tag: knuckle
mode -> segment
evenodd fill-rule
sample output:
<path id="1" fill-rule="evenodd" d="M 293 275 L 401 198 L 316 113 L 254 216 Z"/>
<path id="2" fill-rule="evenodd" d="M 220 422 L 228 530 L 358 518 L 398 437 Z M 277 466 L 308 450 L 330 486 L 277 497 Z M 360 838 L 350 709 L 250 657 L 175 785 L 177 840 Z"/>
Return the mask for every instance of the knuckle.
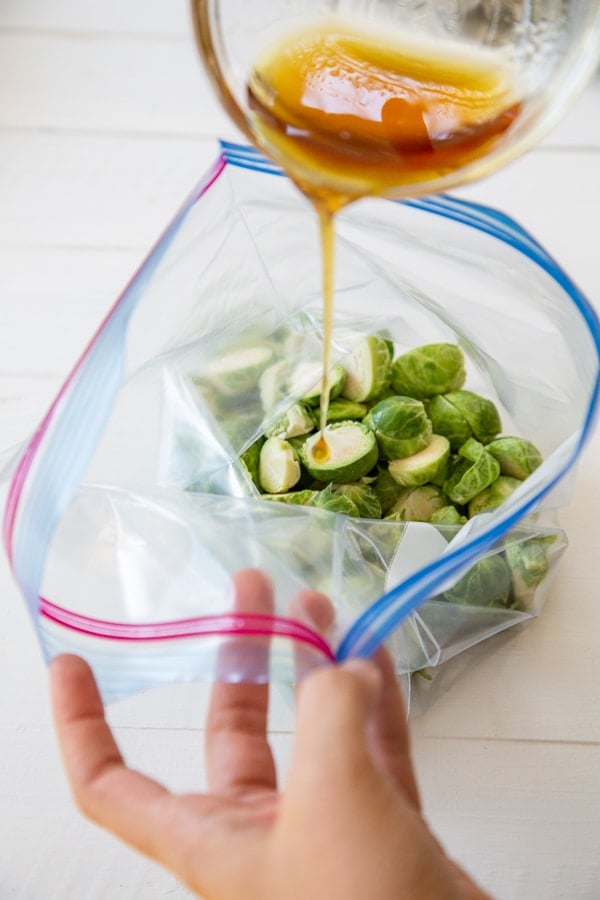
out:
<path id="1" fill-rule="evenodd" d="M 80 813 L 87 819 L 91 821 L 97 821 L 96 806 L 92 793 L 87 786 L 81 786 L 73 789 L 73 796 L 75 804 Z"/>

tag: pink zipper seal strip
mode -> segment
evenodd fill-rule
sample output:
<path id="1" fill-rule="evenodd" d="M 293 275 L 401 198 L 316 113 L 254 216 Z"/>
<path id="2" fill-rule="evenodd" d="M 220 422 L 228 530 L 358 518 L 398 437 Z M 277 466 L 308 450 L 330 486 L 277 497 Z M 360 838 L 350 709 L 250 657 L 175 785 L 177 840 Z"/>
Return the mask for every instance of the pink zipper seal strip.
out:
<path id="1" fill-rule="evenodd" d="M 150 641 L 211 636 L 232 637 L 258 636 L 287 638 L 308 645 L 334 663 L 335 655 L 328 643 L 316 632 L 294 619 L 255 613 L 227 613 L 209 616 L 194 617 L 164 622 L 130 624 L 92 618 L 65 609 L 44 598 L 40 598 L 40 614 L 50 621 L 74 631 L 94 637 L 120 641 Z"/>

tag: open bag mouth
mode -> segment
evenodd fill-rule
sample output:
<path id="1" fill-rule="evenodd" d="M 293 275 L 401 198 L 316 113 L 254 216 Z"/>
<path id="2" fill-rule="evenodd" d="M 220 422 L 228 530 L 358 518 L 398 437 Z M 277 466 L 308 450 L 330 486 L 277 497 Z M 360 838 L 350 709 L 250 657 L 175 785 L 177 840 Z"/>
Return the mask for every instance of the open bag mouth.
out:
<path id="1" fill-rule="evenodd" d="M 482 558 L 507 555 L 507 547 L 544 540 L 552 571 L 566 544 L 565 535 L 550 523 L 552 510 L 568 502 L 565 482 L 592 428 L 598 402 L 600 325 L 588 301 L 537 242 L 504 214 L 443 195 L 407 202 L 361 201 L 339 216 L 335 351 L 341 358 L 357 335 L 385 329 L 403 348 L 445 339 L 461 345 L 474 387 L 495 400 L 510 426 L 539 444 L 544 461 L 501 506 L 453 529 L 421 523 L 355 519 L 322 510 L 265 503 L 251 487 L 239 458 L 265 426 L 264 415 L 247 393 L 221 417 L 196 387 L 224 353 L 258 338 L 270 345 L 293 332 L 295 353 L 318 355 L 320 300 L 316 229 L 310 210 L 278 168 L 250 148 L 223 142 L 215 165 L 189 197 L 103 321 L 22 454 L 9 464 L 3 535 L 6 551 L 48 658 L 66 649 L 88 657 L 109 700 L 158 683 L 193 679 L 291 680 L 310 666 L 370 655 L 386 641 L 401 672 L 434 664 L 540 611 L 550 580 L 531 592 L 529 607 L 499 609 L 446 603 L 443 596 Z M 233 572 L 242 567 L 261 567 L 274 580 L 273 612 L 235 611 L 227 587 Z M 327 634 L 287 612 L 291 594 L 308 589 L 329 595 L 338 621 Z M 244 639 L 250 649 L 227 672 L 223 666 L 223 644 Z M 285 393 L 276 399 L 281 412 L 298 398 Z"/>

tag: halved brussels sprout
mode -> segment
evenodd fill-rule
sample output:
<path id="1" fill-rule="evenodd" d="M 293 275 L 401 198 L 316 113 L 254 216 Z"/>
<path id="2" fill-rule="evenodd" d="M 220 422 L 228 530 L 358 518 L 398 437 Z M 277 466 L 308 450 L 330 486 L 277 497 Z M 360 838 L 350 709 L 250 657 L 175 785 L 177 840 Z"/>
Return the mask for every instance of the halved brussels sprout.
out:
<path id="1" fill-rule="evenodd" d="M 469 502 L 468 509 L 468 513 L 470 518 L 477 514 L 494 509 L 501 505 L 513 492 L 521 483 L 518 479 L 507 476 L 500 475 L 492 484 L 479 493 Z"/>
<path id="2" fill-rule="evenodd" d="M 303 402 L 312 407 L 316 406 L 321 402 L 322 388 L 322 371 L 319 364 L 314 365 L 308 364 L 301 364 L 296 370 L 290 383 L 290 393 L 295 394 L 297 389 L 308 382 L 308 374 L 311 372 L 317 376 L 317 379 L 308 390 L 306 390 L 301 398 Z M 337 398 L 340 394 L 345 380 L 345 372 L 341 365 L 337 364 L 331 368 L 329 375 L 329 400 Z"/>
<path id="3" fill-rule="evenodd" d="M 389 386 L 391 378 L 391 356 L 389 344 L 386 340 L 375 335 L 371 335 L 360 340 L 352 352 L 345 357 L 341 363 L 345 372 L 345 378 L 342 390 L 342 395 L 349 400 L 358 401 L 367 401 L 377 398 Z"/>
<path id="4" fill-rule="evenodd" d="M 494 554 L 477 561 L 455 585 L 443 593 L 442 599 L 455 604 L 481 606 L 496 606 L 505 607 L 510 603 L 511 583 L 511 574 L 507 565 L 501 556 Z"/>
<path id="5" fill-rule="evenodd" d="M 243 452 L 240 457 L 240 461 L 250 477 L 255 486 L 260 490 L 261 488 L 259 473 L 259 467 L 260 453 L 264 442 L 264 438 L 260 437 Z"/>
<path id="6" fill-rule="evenodd" d="M 433 485 L 424 485 L 416 487 L 402 489 L 398 498 L 385 517 L 385 520 L 428 522 L 436 510 L 448 505 L 448 498 L 441 489 Z"/>
<path id="7" fill-rule="evenodd" d="M 222 395 L 228 397 L 242 395 L 255 388 L 262 373 L 271 362 L 273 357 L 273 349 L 267 346 L 259 345 L 239 349 L 225 354 L 209 363 L 204 370 L 203 377 Z"/>
<path id="8" fill-rule="evenodd" d="M 464 383 L 466 377 L 463 352 L 455 345 L 446 343 L 434 343 L 415 348 L 401 355 L 392 364 L 392 385 L 397 394 L 409 396 L 419 399 L 425 399 L 439 394 L 443 394 L 460 389 Z"/>
<path id="9" fill-rule="evenodd" d="M 259 379 L 259 391 L 263 410 L 268 414 L 272 412 L 274 408 L 285 396 L 285 391 L 286 379 L 289 372 L 289 365 L 286 360 L 281 360 L 267 367 L 262 373 Z"/>
<path id="10" fill-rule="evenodd" d="M 291 400 L 296 398 L 308 406 L 313 407 L 320 402 L 322 386 L 322 368 L 318 362 L 304 362 L 291 366 L 288 360 L 282 360 L 265 369 L 259 379 L 259 388 L 262 405 L 265 412 L 270 413 L 279 402 L 287 397 Z M 330 398 L 336 398 L 341 391 L 345 376 L 343 368 L 337 364 L 330 370 L 329 393 Z"/>
<path id="11" fill-rule="evenodd" d="M 301 476 L 301 469 L 292 446 L 286 441 L 278 437 L 270 437 L 264 443 L 260 451 L 259 464 L 259 479 L 261 487 L 268 493 L 285 493 L 297 484 Z"/>
<path id="12" fill-rule="evenodd" d="M 419 486 L 429 482 L 438 483 L 438 479 L 444 479 L 450 454 L 450 443 L 446 437 L 434 434 L 429 444 L 422 450 L 410 456 L 390 461 L 388 468 L 391 475 L 400 485 L 409 486 Z"/>
<path id="13" fill-rule="evenodd" d="M 388 459 L 397 459 L 409 456 L 427 447 L 431 440 L 433 432 L 430 421 L 421 402 L 411 397 L 388 397 L 376 404 L 369 412 L 363 421 L 375 434 L 381 454 Z"/>
<path id="14" fill-rule="evenodd" d="M 459 450 L 460 457 L 451 468 L 449 475 L 443 485 L 444 491 L 453 502 L 462 505 L 466 504 L 498 478 L 500 474 L 499 464 L 495 458 L 487 452 L 484 446 L 471 437 Z"/>
<path id="15" fill-rule="evenodd" d="M 321 437 L 320 432 L 307 438 L 300 451 L 301 461 L 312 477 L 323 482 L 346 483 L 356 481 L 372 469 L 376 464 L 378 457 L 377 443 L 371 430 L 359 422 L 343 422 L 326 426 L 323 435 L 328 448 L 328 457 L 323 460 L 315 457 L 314 450 Z"/>
<path id="16" fill-rule="evenodd" d="M 541 454 L 535 446 L 529 441 L 520 437 L 512 436 L 503 436 L 492 441 L 487 445 L 487 449 L 499 462 L 502 475 L 509 476 L 521 480 L 526 479 L 543 461 Z"/>
<path id="17" fill-rule="evenodd" d="M 279 436 L 285 439 L 296 437 L 308 434 L 315 429 L 315 423 L 312 416 L 307 407 L 300 403 L 296 403 L 288 410 L 286 414 L 267 431 L 267 437 L 275 436 Z"/>

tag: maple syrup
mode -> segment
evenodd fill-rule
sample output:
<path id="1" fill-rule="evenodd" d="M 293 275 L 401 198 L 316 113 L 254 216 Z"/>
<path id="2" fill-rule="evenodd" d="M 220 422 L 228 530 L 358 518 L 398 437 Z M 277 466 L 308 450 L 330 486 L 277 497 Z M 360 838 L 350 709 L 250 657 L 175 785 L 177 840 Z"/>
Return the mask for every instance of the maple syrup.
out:
<path id="1" fill-rule="evenodd" d="M 432 44 L 390 43 L 390 34 L 356 30 L 347 22 L 335 19 L 289 36 L 259 57 L 247 85 L 252 127 L 259 142 L 274 156 L 308 196 L 325 202 L 332 213 L 354 198 L 369 195 L 415 195 L 419 182 L 430 182 L 487 154 L 519 114 L 520 106 L 506 68 L 490 53 L 470 51 L 442 42 Z"/>
<path id="2" fill-rule="evenodd" d="M 329 445 L 328 445 L 323 432 L 323 424 L 321 427 L 321 433 L 317 441 L 312 448 L 312 456 L 315 462 L 319 464 L 325 463 L 329 460 L 330 454 Z"/>
<path id="3" fill-rule="evenodd" d="M 323 264 L 324 329 L 321 439 L 314 449 L 325 459 L 328 452 L 323 430 L 327 419 L 333 298 L 334 213 L 353 200 L 368 195 L 405 196 L 419 194 L 419 183 L 427 190 L 433 181 L 487 155 L 519 114 L 520 106 L 506 69 L 490 54 L 459 51 L 443 42 L 421 46 L 390 39 L 389 34 L 358 30 L 349 23 L 333 19 L 291 35 L 259 56 L 247 84 L 250 125 L 257 141 L 284 169 L 315 206 L 320 221 Z"/>

